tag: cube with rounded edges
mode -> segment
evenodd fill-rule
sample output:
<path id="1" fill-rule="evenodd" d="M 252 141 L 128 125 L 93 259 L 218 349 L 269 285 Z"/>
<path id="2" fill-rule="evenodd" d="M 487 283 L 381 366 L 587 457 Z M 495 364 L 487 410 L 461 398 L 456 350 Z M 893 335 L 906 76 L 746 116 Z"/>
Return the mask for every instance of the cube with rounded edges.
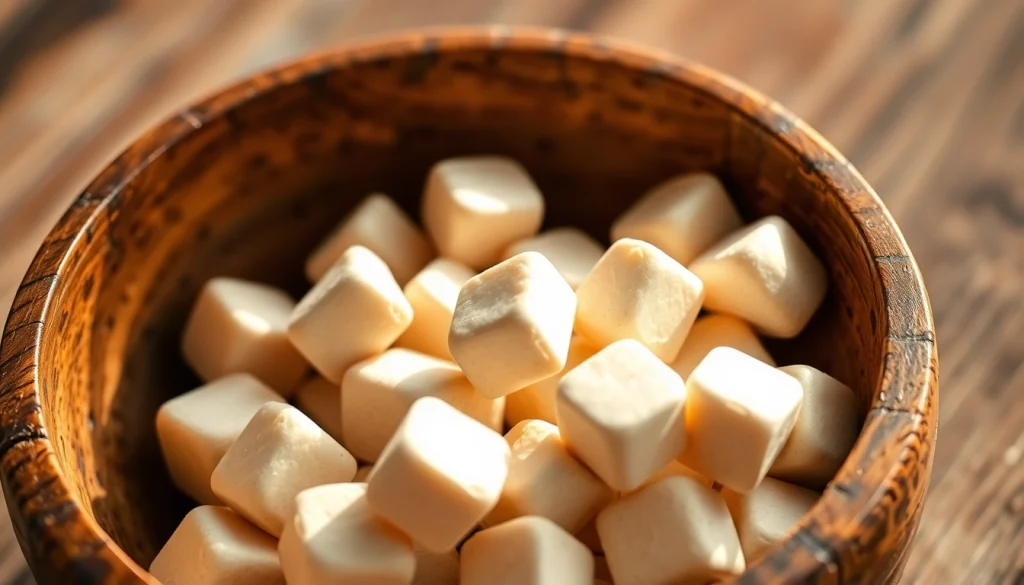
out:
<path id="1" fill-rule="evenodd" d="M 544 200 L 538 188 L 522 165 L 508 158 L 499 156 L 472 156 L 442 160 L 430 170 L 422 202 L 423 223 L 441 255 L 453 259 L 478 270 L 486 268 L 497 262 L 508 245 L 537 233 L 544 215 Z"/>
<path id="2" fill-rule="evenodd" d="M 387 349 L 412 322 L 413 310 L 384 262 L 366 247 L 352 246 L 345 251 L 338 260 L 297 305 L 288 328 L 288 336 L 299 350 L 326 379 L 339 384 L 344 373 L 352 364 Z"/>
<path id="3" fill-rule="evenodd" d="M 797 379 L 804 391 L 801 409 L 789 438 L 768 472 L 770 476 L 809 487 L 822 488 L 833 478 L 846 459 L 852 449 L 860 431 L 859 402 L 856 395 L 848 386 L 815 368 L 803 365 L 780 367 L 781 371 Z"/>
<path id="4" fill-rule="evenodd" d="M 220 500 L 213 492 L 210 486 L 211 475 L 224 454 L 261 407 L 270 402 L 283 403 L 285 399 L 250 374 L 239 373 L 226 376 L 165 402 L 158 411 L 156 419 L 156 430 L 164 462 L 174 484 L 187 495 L 201 504 L 221 504 Z"/>
<path id="5" fill-rule="evenodd" d="M 615 494 L 605 483 L 569 453 L 555 425 L 541 420 L 527 420 L 516 425 L 505 436 L 512 453 L 508 476 L 497 504 L 481 523 L 485 526 L 492 526 L 523 516 L 543 516 L 571 533 L 579 531 L 606 505 L 611 502 Z"/>
<path id="6" fill-rule="evenodd" d="M 786 220 L 777 216 L 771 216 L 750 224 L 722 240 L 691 263 L 690 268 L 704 283 L 706 293 L 705 306 L 708 310 L 731 314 L 746 320 L 764 334 L 772 337 L 791 338 L 800 333 L 824 299 L 827 288 L 827 275 L 820 261 Z"/>
<path id="7" fill-rule="evenodd" d="M 760 483 L 788 438 L 797 418 L 804 392 L 796 379 L 748 355 L 730 347 L 719 347 L 710 351 L 687 380 L 686 447 L 679 459 L 683 464 L 735 491 L 750 492 Z"/>
<path id="8" fill-rule="evenodd" d="M 391 198 L 381 193 L 374 193 L 367 196 L 349 213 L 308 258 L 305 267 L 307 278 L 314 283 L 320 280 L 348 248 L 355 245 L 361 245 L 372 251 L 385 262 L 399 284 L 404 285 L 433 258 L 433 249 L 428 239 L 419 228 Z"/>
<path id="9" fill-rule="evenodd" d="M 505 422 L 511 427 L 525 420 L 536 419 L 543 420 L 553 424 L 557 422 L 556 415 L 556 399 L 558 383 L 564 375 L 601 349 L 582 336 L 575 335 L 571 338 L 565 365 L 559 373 L 529 385 L 522 389 L 506 396 Z"/>
<path id="10" fill-rule="evenodd" d="M 263 284 L 225 277 L 210 279 L 203 287 L 187 321 L 182 337 L 182 351 L 185 359 L 202 380 L 207 382 L 229 374 L 243 372 L 252 374 L 284 396 L 290 396 L 308 370 L 306 359 L 293 347 L 287 336 L 288 323 L 296 303 L 285 291 Z"/>
<path id="11" fill-rule="evenodd" d="M 557 419 L 562 438 L 573 452 L 613 489 L 621 491 L 634 489 L 680 453 L 685 441 L 684 410 L 687 400 L 684 384 L 680 377 L 639 342 L 631 339 L 624 339 L 608 346 L 565 375 L 559 383 L 557 399 Z"/>
<path id="12" fill-rule="evenodd" d="M 510 450 L 503 437 L 438 398 L 424 397 L 415 402 L 375 465 L 369 479 L 367 497 L 373 510 L 411 536 L 416 543 L 428 551 L 440 553 L 452 550 L 496 504 L 508 473 Z"/>
<path id="13" fill-rule="evenodd" d="M 769 365 L 776 364 L 761 342 L 753 328 L 741 319 L 726 314 L 710 314 L 699 318 L 695 322 L 675 359 L 670 365 L 682 377 L 686 379 L 712 348 L 724 346 L 734 348 Z"/>
<path id="14" fill-rule="evenodd" d="M 741 227 L 742 221 L 733 203 L 719 180 L 709 173 L 699 172 L 677 176 L 655 186 L 636 202 L 612 224 L 611 241 L 628 238 L 645 241 L 657 247 L 680 263 L 685 265 L 727 234 Z"/>
<path id="15" fill-rule="evenodd" d="M 560 372 L 566 363 L 576 307 L 576 295 L 551 263 L 538 252 L 526 252 L 498 264 L 468 280 L 462 288 L 454 313 L 448 339 L 451 355 L 480 393 L 491 398 L 504 396 Z"/>
<path id="16" fill-rule="evenodd" d="M 279 537 L 285 521 L 293 516 L 295 496 L 303 490 L 323 484 L 347 482 L 353 478 L 357 466 L 354 458 L 339 444 L 299 410 L 287 404 L 273 403 L 261 408 L 228 450 L 214 471 L 211 480 L 211 486 L 215 494 L 230 507 L 253 523 L 272 535 Z"/>
<path id="17" fill-rule="evenodd" d="M 278 558 L 276 540 L 227 508 L 215 506 L 199 506 L 188 513 L 151 563 L 149 573 L 163 585 L 217 585 L 231 583 L 243 583 L 255 585 L 284 585 L 284 579 Z"/>
<path id="18" fill-rule="evenodd" d="M 786 537 L 817 501 L 819 497 L 818 493 L 771 478 L 766 478 L 759 486 L 749 493 L 743 494 L 727 489 L 722 492 L 737 528 L 744 555 L 748 563 L 755 561 L 774 543 Z"/>
<path id="19" fill-rule="evenodd" d="M 664 362 L 671 362 L 676 356 L 701 308 L 705 292 L 701 281 L 675 260 L 649 243 L 627 238 L 614 242 L 577 290 L 578 302 L 575 325 L 577 332 L 603 347 L 621 339 L 633 339 L 639 341 Z"/>
<path id="20" fill-rule="evenodd" d="M 696 480 L 685 476 L 673 476 L 650 485 L 611 504 L 597 516 L 597 529 L 614 582 L 635 585 L 661 585 L 679 583 L 706 583 L 742 573 L 746 566 L 737 533 L 722 495 Z"/>
<path id="21" fill-rule="evenodd" d="M 504 255 L 506 259 L 527 251 L 532 251 L 540 253 L 550 260 L 573 289 L 576 289 L 593 268 L 604 252 L 603 246 L 584 232 L 576 228 L 564 227 L 548 230 L 530 238 L 518 241 L 507 248 Z"/>
<path id="22" fill-rule="evenodd" d="M 371 512 L 366 500 L 366 484 L 358 483 L 319 485 L 303 491 L 295 499 L 295 515 L 286 522 L 278 547 L 282 569 L 289 585 L 317 585 L 333 583 L 357 583 L 367 585 L 409 585 L 416 570 L 416 560 L 410 538 Z"/>
<path id="23" fill-rule="evenodd" d="M 457 262 L 444 258 L 439 258 L 429 264 L 406 284 L 403 290 L 413 309 L 414 314 L 413 321 L 405 332 L 396 340 L 395 345 L 444 359 L 451 360 L 451 354 L 448 347 L 448 336 L 453 314 L 461 288 L 475 274 L 473 270 Z"/>
<path id="24" fill-rule="evenodd" d="M 461 552 L 461 585 L 594 585 L 594 559 L 589 549 L 556 524 L 545 518 L 537 516 L 524 516 L 479 532 L 466 541 Z"/>
<path id="25" fill-rule="evenodd" d="M 480 395 L 454 363 L 402 348 L 393 348 L 377 356 L 356 364 L 347 371 L 342 382 L 342 442 L 355 457 L 366 462 L 375 462 L 413 404 L 419 397 L 432 396 L 443 400 L 496 432 L 501 432 L 503 428 L 505 398 L 490 399 Z"/>
<path id="26" fill-rule="evenodd" d="M 411 585 L 460 585 L 460 555 L 454 550 L 442 553 L 433 553 L 418 547 L 414 547 L 416 562 L 416 572 Z"/>
<path id="27" fill-rule="evenodd" d="M 320 375 L 316 375 L 299 387 L 295 395 L 296 406 L 322 429 L 337 441 L 341 442 L 341 390 L 338 384 L 328 381 Z"/>

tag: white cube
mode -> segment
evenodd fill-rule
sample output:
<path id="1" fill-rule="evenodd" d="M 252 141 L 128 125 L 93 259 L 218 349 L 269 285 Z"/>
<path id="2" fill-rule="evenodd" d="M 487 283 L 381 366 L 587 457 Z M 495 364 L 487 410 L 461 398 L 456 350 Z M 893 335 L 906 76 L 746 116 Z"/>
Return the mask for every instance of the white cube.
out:
<path id="1" fill-rule="evenodd" d="M 224 454 L 260 408 L 270 402 L 284 402 L 283 398 L 250 374 L 232 374 L 209 383 L 199 388 L 169 400 L 159 408 L 156 420 L 156 429 L 164 462 L 175 485 L 187 495 L 201 504 L 217 504 L 221 503 L 210 487 L 211 476 Z"/>
<path id="2" fill-rule="evenodd" d="M 662 361 L 671 362 L 676 356 L 701 308 L 705 292 L 701 281 L 680 264 L 651 244 L 634 239 L 620 239 L 611 246 L 577 290 L 578 302 L 575 327 L 579 333 L 603 347 L 621 339 L 634 339 L 643 344 Z"/>
<path id="3" fill-rule="evenodd" d="M 369 479 L 368 498 L 374 511 L 410 535 L 414 541 L 428 551 L 440 553 L 452 550 L 496 504 L 507 476 L 510 454 L 509 447 L 502 436 L 437 398 L 427 397 L 416 401 L 377 462 Z"/>
<path id="4" fill-rule="evenodd" d="M 721 183 L 715 176 L 708 173 L 701 172 L 677 176 L 657 185 L 649 191 L 613 223 L 611 230 L 612 241 L 629 238 L 645 241 L 657 247 L 682 264 L 687 264 L 727 234 L 741 227 L 742 221 L 734 205 Z"/>
<path id="5" fill-rule="evenodd" d="M 706 583 L 742 573 L 746 566 L 737 533 L 724 500 L 719 493 L 689 477 L 675 476 L 664 479 L 615 502 L 600 513 L 597 520 L 597 528 L 614 581 L 634 585 L 662 585 L 672 583 Z"/>
<path id="6" fill-rule="evenodd" d="M 493 526 L 522 516 L 539 516 L 547 518 L 571 534 L 579 531 L 606 505 L 611 502 L 615 494 L 605 483 L 571 455 L 562 441 L 557 427 L 542 420 L 527 420 L 516 425 L 505 436 L 512 454 L 508 477 L 497 505 L 483 520 L 483 526 Z"/>
<path id="7" fill-rule="evenodd" d="M 753 223 L 725 238 L 690 264 L 690 268 L 704 283 L 706 291 L 705 306 L 709 310 L 731 314 L 746 320 L 767 336 L 790 338 L 800 333 L 824 299 L 827 288 L 827 275 L 820 261 L 787 221 L 777 216 L 771 216 Z"/>
<path id="8" fill-rule="evenodd" d="M 594 561 L 591 552 L 571 535 L 545 517 L 525 516 L 477 533 L 466 542 L 462 549 L 461 585 L 593 585 L 594 575 Z"/>
<path id="9" fill-rule="evenodd" d="M 571 339 L 565 365 L 559 373 L 529 385 L 507 396 L 505 415 L 505 421 L 511 427 L 525 420 L 537 419 L 556 424 L 556 400 L 558 383 L 564 375 L 595 354 L 601 349 L 582 336 L 574 335 Z"/>
<path id="10" fill-rule="evenodd" d="M 293 343 L 323 376 L 333 382 L 339 383 L 346 370 L 354 363 L 386 350 L 412 322 L 413 310 L 384 262 L 366 247 L 354 246 L 347 249 L 338 260 L 297 305 L 288 328 L 288 334 Z"/>
<path id="11" fill-rule="evenodd" d="M 576 295 L 550 262 L 539 253 L 526 252 L 503 262 L 468 280 L 460 292 L 448 338 L 451 355 L 480 393 L 488 397 L 495 398 L 509 394 L 560 372 L 566 363 L 576 307 Z"/>
<path id="12" fill-rule="evenodd" d="M 573 289 L 576 289 L 593 268 L 604 253 L 604 247 L 584 232 L 575 228 L 566 227 L 548 230 L 530 238 L 516 242 L 507 248 L 504 255 L 506 259 L 527 251 L 538 252 L 548 258 Z"/>
<path id="13" fill-rule="evenodd" d="M 270 534 L 280 536 L 285 521 L 293 516 L 295 498 L 298 493 L 311 487 L 332 483 L 348 482 L 353 478 L 357 466 L 353 457 L 340 445 L 300 411 L 288 404 L 272 403 L 261 408 L 228 450 L 214 471 L 211 480 L 211 486 L 215 494 L 231 508 Z"/>
<path id="14" fill-rule="evenodd" d="M 813 506 L 819 498 L 818 493 L 767 477 L 758 487 L 749 493 L 743 494 L 726 489 L 722 492 L 737 528 L 744 555 L 748 563 L 754 562 L 773 544 L 789 535 L 794 529 L 799 521 Z"/>
<path id="15" fill-rule="evenodd" d="M 284 579 L 278 558 L 277 541 L 227 508 L 212 506 L 199 506 L 188 513 L 151 563 L 150 574 L 164 585 L 218 585 L 232 583 L 242 583 L 254 585 L 284 585 Z"/>
<path id="16" fill-rule="evenodd" d="M 362 200 L 339 224 L 335 229 L 308 258 L 305 267 L 307 278 L 314 283 L 320 280 L 348 248 L 358 245 L 368 248 L 385 262 L 399 284 L 403 285 L 428 263 L 433 256 L 433 249 L 429 241 L 419 228 L 392 199 L 382 193 L 374 193 Z"/>
<path id="17" fill-rule="evenodd" d="M 295 402 L 298 408 L 333 438 L 341 443 L 341 391 L 339 385 L 329 381 L 321 376 L 316 375 L 299 387 L 295 395 Z"/>
<path id="18" fill-rule="evenodd" d="M 753 328 L 745 322 L 731 315 L 717 314 L 709 314 L 696 320 L 674 361 L 670 365 L 685 380 L 710 351 L 716 347 L 731 347 L 774 367 L 775 362 L 764 347 Z"/>
<path id="19" fill-rule="evenodd" d="M 456 260 L 476 269 L 483 269 L 497 262 L 508 245 L 537 233 L 543 219 L 544 203 L 542 195 L 524 168 L 513 160 L 498 156 L 474 156 L 448 159 L 437 163 L 430 171 L 422 201 L 422 215 L 424 224 L 441 255 Z"/>
<path id="20" fill-rule="evenodd" d="M 366 483 L 326 484 L 300 492 L 295 499 L 295 514 L 286 524 L 278 547 L 283 571 L 289 585 L 320 585 L 336 583 L 357 583 L 363 585 L 410 585 L 416 570 L 416 560 L 410 539 L 394 527 L 373 514 L 366 502 Z"/>
<path id="21" fill-rule="evenodd" d="M 683 382 L 679 376 L 640 343 L 631 338 L 613 343 L 565 375 L 559 383 L 557 401 L 557 421 L 563 439 L 572 451 L 612 488 L 621 491 L 634 489 L 680 453 L 685 441 L 684 408 L 687 398 Z"/>
<path id="22" fill-rule="evenodd" d="M 686 447 L 679 459 L 683 464 L 735 491 L 747 493 L 757 487 L 787 440 L 799 413 L 803 392 L 799 382 L 794 378 L 733 348 L 721 347 L 712 350 L 696 368 L 686 383 L 687 399 L 686 423 L 687 437 Z"/>
<path id="23" fill-rule="evenodd" d="M 502 432 L 505 398 L 491 399 L 479 395 L 455 363 L 405 349 L 393 348 L 375 357 L 356 364 L 346 372 L 342 382 L 342 442 L 355 457 L 366 462 L 376 461 L 414 402 L 420 398 L 430 396 L 443 400 L 496 432 Z"/>
<path id="24" fill-rule="evenodd" d="M 459 263 L 440 257 L 429 264 L 405 285 L 404 293 L 413 308 L 414 316 L 411 324 L 395 343 L 395 345 L 444 359 L 452 359 L 448 346 L 448 335 L 459 293 L 465 282 L 475 275 L 474 271 Z"/>
<path id="25" fill-rule="evenodd" d="M 411 585 L 460 585 L 460 555 L 454 550 L 443 553 L 433 553 L 415 546 L 416 572 Z"/>
<path id="26" fill-rule="evenodd" d="M 284 396 L 290 395 L 307 371 L 308 365 L 303 357 L 293 346 L 287 336 L 287 326 L 296 302 L 286 293 L 272 286 L 231 278 L 222 277 L 212 279 L 204 285 L 187 321 L 182 338 L 182 351 L 186 360 L 200 378 L 207 382 L 234 373 L 250 373 Z"/>

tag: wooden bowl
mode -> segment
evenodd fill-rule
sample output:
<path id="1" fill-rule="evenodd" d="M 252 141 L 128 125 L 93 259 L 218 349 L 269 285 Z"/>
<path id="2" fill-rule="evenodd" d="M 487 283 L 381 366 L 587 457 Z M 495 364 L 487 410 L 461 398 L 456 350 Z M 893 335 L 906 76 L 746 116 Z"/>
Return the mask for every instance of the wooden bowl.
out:
<path id="1" fill-rule="evenodd" d="M 812 129 L 770 100 L 713 71 L 665 55 L 582 36 L 542 30 L 467 29 L 427 32 L 365 42 L 255 76 L 173 117 L 135 142 L 77 198 L 43 244 L 16 295 L 0 348 L 0 473 L 19 540 L 40 583 L 155 583 L 144 570 L 191 504 L 171 486 L 160 456 L 152 422 L 160 403 L 199 384 L 177 351 L 184 318 L 203 281 L 215 275 L 236 275 L 280 284 L 299 296 L 305 288 L 301 260 L 344 212 L 371 190 L 387 191 L 415 216 L 427 167 L 441 158 L 472 153 L 502 153 L 524 162 L 547 196 L 547 226 L 575 224 L 606 241 L 610 221 L 647 188 L 677 172 L 712 170 L 726 182 L 746 218 L 779 213 L 791 222 L 826 263 L 832 286 L 825 304 L 801 337 L 770 346 L 780 363 L 810 363 L 848 383 L 860 396 L 865 427 L 852 455 L 797 531 L 744 573 L 741 583 L 871 583 L 896 581 L 920 517 L 933 457 L 937 408 L 937 355 L 930 305 L 917 267 L 892 217 L 856 170 Z"/>

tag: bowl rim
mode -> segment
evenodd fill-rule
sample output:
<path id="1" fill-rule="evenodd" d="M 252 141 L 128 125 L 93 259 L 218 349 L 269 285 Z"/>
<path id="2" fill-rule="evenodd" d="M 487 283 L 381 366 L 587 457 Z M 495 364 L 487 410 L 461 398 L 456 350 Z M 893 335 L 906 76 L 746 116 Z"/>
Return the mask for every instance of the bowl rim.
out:
<path id="1" fill-rule="evenodd" d="M 115 159 L 78 196 L 45 239 L 17 291 L 0 344 L 0 477 L 18 540 L 38 579 L 88 575 L 90 582 L 157 582 L 120 549 L 83 507 L 71 483 L 66 480 L 49 437 L 39 391 L 39 349 L 44 335 L 57 335 L 46 325 L 70 257 L 98 222 L 109 221 L 127 187 L 143 168 L 211 121 L 280 86 L 321 75 L 329 70 L 373 60 L 464 49 L 533 52 L 615 63 L 641 74 L 691 86 L 756 124 L 790 148 L 806 173 L 814 174 L 834 191 L 867 244 L 872 266 L 885 298 L 884 331 L 885 355 L 879 395 L 871 406 L 853 453 L 795 532 L 749 566 L 743 582 L 816 580 L 825 574 L 844 581 L 862 560 L 889 559 L 889 579 L 898 576 L 923 503 L 934 450 L 938 399 L 937 350 L 931 309 L 921 274 L 896 224 L 874 191 L 845 158 L 813 129 L 772 100 L 725 75 L 666 52 L 588 34 L 546 28 L 475 26 L 420 29 L 360 38 L 333 49 L 302 57 L 249 77 L 181 111 L 142 135 Z"/>

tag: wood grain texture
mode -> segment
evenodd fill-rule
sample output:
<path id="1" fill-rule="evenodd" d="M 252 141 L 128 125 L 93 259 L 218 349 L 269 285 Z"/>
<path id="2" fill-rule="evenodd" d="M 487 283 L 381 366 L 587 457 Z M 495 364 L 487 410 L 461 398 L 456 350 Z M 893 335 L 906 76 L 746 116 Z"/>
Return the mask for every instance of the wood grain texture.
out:
<path id="1" fill-rule="evenodd" d="M 528 0 L 369 1 L 179 0 L 173 3 L 134 1 L 84 2 L 96 7 L 66 18 L 69 3 L 15 1 L 0 3 L 0 247 L 0 309 L 6 309 L 42 236 L 96 172 L 142 130 L 212 90 L 268 64 L 360 35 L 410 26 L 449 23 L 539 24 L 588 29 L 659 47 L 718 68 L 776 98 L 815 127 L 852 160 L 886 202 L 915 253 L 928 286 L 943 347 L 941 429 L 929 499 L 903 583 L 1019 583 L 1024 581 L 1024 407 L 1024 344 L 1019 332 L 1024 323 L 1024 74 L 1024 8 L 1018 0 L 827 0 L 820 2 L 763 2 L 759 0 L 567 0 L 563 2 Z M 0 582 L 27 582 L 15 544 L 0 536 Z M 66 22 L 56 34 L 23 15 L 29 5 L 46 5 L 50 20 Z"/>

